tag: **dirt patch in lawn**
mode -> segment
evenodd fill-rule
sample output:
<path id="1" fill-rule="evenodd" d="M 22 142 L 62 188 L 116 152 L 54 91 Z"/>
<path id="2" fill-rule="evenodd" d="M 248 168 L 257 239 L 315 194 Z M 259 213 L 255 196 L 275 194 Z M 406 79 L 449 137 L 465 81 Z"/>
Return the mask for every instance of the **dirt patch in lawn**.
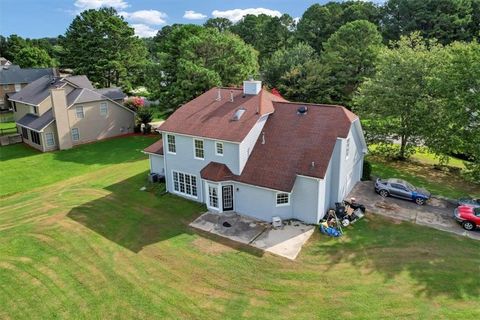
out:
<path id="1" fill-rule="evenodd" d="M 200 252 L 208 254 L 215 255 L 222 254 L 222 253 L 235 251 L 234 249 L 226 245 L 211 240 L 203 237 L 197 237 L 192 243 Z"/>

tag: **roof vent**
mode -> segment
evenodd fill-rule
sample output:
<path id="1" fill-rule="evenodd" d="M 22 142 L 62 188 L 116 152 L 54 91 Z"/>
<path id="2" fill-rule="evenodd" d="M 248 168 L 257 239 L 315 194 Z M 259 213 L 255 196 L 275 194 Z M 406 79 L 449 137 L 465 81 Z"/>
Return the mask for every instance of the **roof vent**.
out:
<path id="1" fill-rule="evenodd" d="M 236 110 L 232 118 L 233 121 L 236 121 L 240 120 L 240 119 L 246 110 L 245 108 L 240 108 Z"/>
<path id="2" fill-rule="evenodd" d="M 234 102 L 234 99 L 233 90 L 230 90 L 230 102 Z"/>
<path id="3" fill-rule="evenodd" d="M 306 114 L 308 110 L 308 107 L 306 106 L 302 106 L 297 109 L 297 114 L 302 115 Z"/>

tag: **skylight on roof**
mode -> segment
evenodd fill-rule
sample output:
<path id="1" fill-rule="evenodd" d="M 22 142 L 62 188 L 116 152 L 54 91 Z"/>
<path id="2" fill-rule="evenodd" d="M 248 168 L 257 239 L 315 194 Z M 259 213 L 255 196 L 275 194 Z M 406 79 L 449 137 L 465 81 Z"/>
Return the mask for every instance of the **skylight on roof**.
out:
<path id="1" fill-rule="evenodd" d="M 237 109 L 234 114 L 232 118 L 233 121 L 237 121 L 240 120 L 240 119 L 245 112 L 246 110 L 246 109 L 242 107 L 238 109 Z"/>

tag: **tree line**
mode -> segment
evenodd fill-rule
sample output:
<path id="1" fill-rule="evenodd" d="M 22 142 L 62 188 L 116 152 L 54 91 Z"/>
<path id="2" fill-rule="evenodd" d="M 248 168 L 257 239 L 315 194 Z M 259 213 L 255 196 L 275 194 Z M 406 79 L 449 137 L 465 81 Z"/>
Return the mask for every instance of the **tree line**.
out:
<path id="1" fill-rule="evenodd" d="M 72 69 L 74 73 L 85 74 L 98 86 L 121 86 L 128 91 L 141 86 L 146 88 L 151 98 L 158 99 L 163 109 L 172 111 L 213 86 L 236 86 L 249 76 L 260 77 L 269 88 L 275 88 L 286 98 L 293 101 L 342 104 L 360 114 L 369 142 L 380 144 L 383 152 L 404 159 L 419 145 L 426 146 L 438 155 L 461 154 L 472 161 L 469 172 L 480 180 L 480 140 L 479 115 L 480 111 L 479 62 L 480 0 L 389 0 L 382 5 L 361 1 L 332 2 L 310 6 L 297 21 L 287 14 L 277 17 L 262 15 L 247 15 L 235 24 L 224 18 L 210 18 L 203 26 L 175 24 L 163 27 L 154 38 L 140 39 L 134 35 L 134 31 L 112 7 L 85 11 L 76 16 L 64 35 L 51 39 L 23 39 L 15 35 L 0 38 L 0 49 L 3 56 L 22 66 L 59 66 Z"/>

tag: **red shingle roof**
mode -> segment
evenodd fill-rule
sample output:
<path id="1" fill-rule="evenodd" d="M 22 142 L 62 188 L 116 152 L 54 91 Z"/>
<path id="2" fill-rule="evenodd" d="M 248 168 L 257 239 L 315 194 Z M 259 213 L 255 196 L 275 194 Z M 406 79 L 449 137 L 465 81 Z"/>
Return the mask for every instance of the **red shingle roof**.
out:
<path id="1" fill-rule="evenodd" d="M 274 102 L 275 112 L 268 119 L 263 130 L 265 144 L 262 143 L 262 134 L 260 135 L 241 175 L 235 179 L 245 183 L 287 192 L 291 191 L 297 175 L 302 175 L 324 179 L 336 141 L 338 137 L 347 138 L 352 121 L 358 117 L 341 106 L 319 105 L 283 102 Z M 302 106 L 308 106 L 308 112 L 303 115 L 297 114 L 297 109 Z"/>
<path id="2" fill-rule="evenodd" d="M 213 181 L 223 181 L 232 180 L 281 191 L 291 192 L 297 175 L 301 175 L 319 178 L 324 178 L 338 137 L 347 138 L 352 122 L 357 119 L 356 115 L 341 106 L 303 104 L 286 102 L 282 103 L 274 103 L 275 113 L 269 116 L 263 131 L 265 139 L 265 144 L 261 134 L 240 176 L 233 175 L 226 165 L 214 162 L 209 163 L 201 172 L 202 178 Z M 307 105 L 309 111 L 304 115 L 297 114 L 297 108 Z"/>
<path id="3" fill-rule="evenodd" d="M 144 152 L 148 153 L 152 153 L 160 155 L 164 155 L 163 148 L 163 142 L 161 138 L 160 140 L 154 143 L 143 150 Z"/>
<path id="4" fill-rule="evenodd" d="M 282 98 L 274 95 L 263 89 L 258 95 L 244 95 L 242 88 L 213 88 L 196 98 L 188 102 L 171 115 L 158 129 L 160 131 L 171 132 L 208 138 L 222 140 L 237 142 L 241 142 L 262 115 L 273 112 L 273 101 L 286 101 Z M 232 117 L 239 108 L 245 108 L 245 112 L 241 118 L 237 121 L 232 120 Z M 218 92 L 220 89 L 221 100 L 217 101 Z M 233 102 L 230 101 L 230 94 L 233 93 Z"/>
<path id="5" fill-rule="evenodd" d="M 230 170 L 225 164 L 223 164 L 215 162 L 210 162 L 208 165 L 203 168 L 200 172 L 202 178 L 211 181 L 216 181 L 214 182 L 232 180 L 234 179 L 234 175 Z"/>

